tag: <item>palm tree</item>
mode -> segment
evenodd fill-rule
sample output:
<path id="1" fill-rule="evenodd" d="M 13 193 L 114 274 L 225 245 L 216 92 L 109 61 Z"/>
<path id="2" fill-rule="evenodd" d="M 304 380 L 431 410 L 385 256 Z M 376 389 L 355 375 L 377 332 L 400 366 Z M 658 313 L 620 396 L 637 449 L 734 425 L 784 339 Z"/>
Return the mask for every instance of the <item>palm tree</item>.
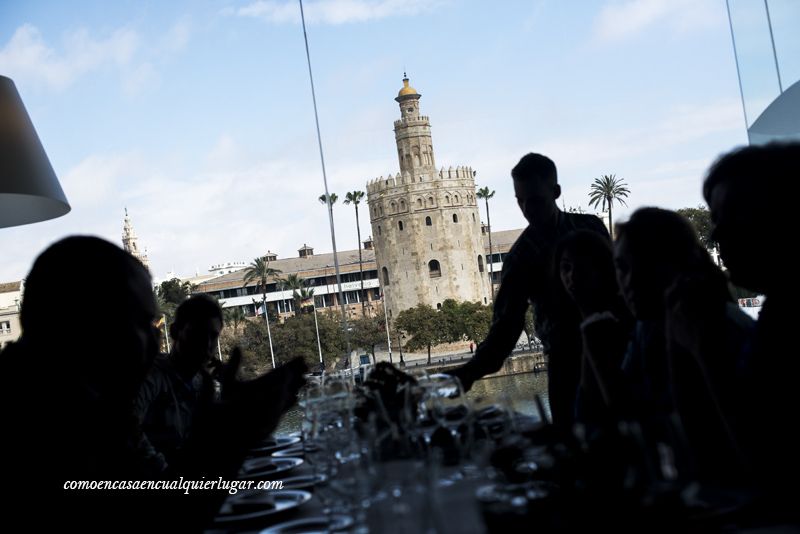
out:
<path id="1" fill-rule="evenodd" d="M 302 278 L 296 273 L 291 273 L 279 281 L 280 285 L 284 290 L 289 289 L 293 291 L 293 297 L 295 308 L 295 314 L 300 313 L 300 305 L 305 293 L 307 298 L 306 280 Z M 313 296 L 313 289 L 311 293 Z"/>
<path id="2" fill-rule="evenodd" d="M 494 190 L 490 191 L 488 187 L 484 187 L 477 190 L 476 194 L 477 198 L 485 200 L 487 219 L 487 223 L 489 239 L 489 255 L 490 285 L 491 298 L 493 303 L 494 295 L 493 266 L 493 262 L 492 258 L 493 254 L 492 239 L 490 217 L 489 206 L 488 202 L 495 194 Z"/>
<path id="3" fill-rule="evenodd" d="M 243 310 L 238 306 L 237 306 L 223 310 L 223 314 L 224 322 L 230 325 L 233 329 L 235 335 L 238 330 L 238 326 L 243 323 L 246 319 Z"/>
<path id="4" fill-rule="evenodd" d="M 262 304 L 264 311 L 264 316 L 267 328 L 270 350 L 272 360 L 273 368 L 275 367 L 275 361 L 267 308 L 267 282 L 270 277 L 274 278 L 278 274 L 282 271 L 269 267 L 269 262 L 265 256 L 254 259 L 244 272 L 244 286 L 253 281 L 257 281 L 257 287 L 261 289 L 263 298 Z"/>
<path id="5" fill-rule="evenodd" d="M 344 201 L 344 204 L 353 204 L 355 208 L 357 231 L 360 275 L 361 285 L 360 298 L 362 306 L 362 316 L 365 316 L 365 302 L 364 287 L 363 272 L 362 253 L 360 233 L 360 226 L 358 210 L 358 206 L 365 195 L 364 191 L 355 190 L 357 191 L 348 192 Z"/>
<path id="6" fill-rule="evenodd" d="M 607 203 L 609 216 L 609 230 L 613 240 L 613 236 L 612 205 L 614 201 L 627 206 L 624 200 L 630 193 L 626 183 L 622 179 L 618 179 L 613 175 L 604 175 L 600 178 L 595 178 L 591 186 L 589 195 L 590 199 L 589 205 L 595 208 L 602 203 L 601 211 L 605 211 Z"/>
<path id="7" fill-rule="evenodd" d="M 335 193 L 330 193 L 330 195 L 327 195 L 323 193 L 323 194 L 318 197 L 319 202 L 323 204 L 328 204 L 328 197 L 330 197 L 330 206 L 332 210 L 332 205 L 336 203 L 338 199 L 338 195 Z"/>
<path id="8" fill-rule="evenodd" d="M 307 300 L 314 298 L 314 288 L 303 287 L 298 290 L 294 292 L 294 297 L 297 311 L 302 313 L 303 309 L 302 303 Z"/>

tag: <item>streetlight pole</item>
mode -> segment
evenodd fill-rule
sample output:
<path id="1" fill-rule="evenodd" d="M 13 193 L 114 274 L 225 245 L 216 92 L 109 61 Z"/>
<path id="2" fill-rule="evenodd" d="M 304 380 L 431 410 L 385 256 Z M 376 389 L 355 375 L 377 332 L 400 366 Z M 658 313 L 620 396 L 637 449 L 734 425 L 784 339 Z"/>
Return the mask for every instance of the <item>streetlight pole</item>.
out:
<path id="1" fill-rule="evenodd" d="M 400 337 L 400 333 L 399 332 L 397 333 L 398 339 L 398 343 L 400 358 L 400 363 L 401 367 L 405 367 L 405 363 L 402 348 L 402 341 Z"/>
<path id="2" fill-rule="evenodd" d="M 318 326 L 317 315 L 315 301 L 314 302 L 313 309 L 315 324 L 316 333 L 317 339 L 321 371 L 324 371 L 323 355 L 322 354 L 321 345 Z"/>
<path id="3" fill-rule="evenodd" d="M 389 361 L 389 362 L 393 364 L 392 355 L 391 342 L 389 324 L 389 319 L 387 311 L 385 299 L 385 296 L 382 292 L 381 299 L 383 304 L 385 324 L 386 330 Z"/>
<path id="4" fill-rule="evenodd" d="M 264 293 L 263 298 L 264 317 L 265 319 L 267 329 L 269 345 L 272 364 L 274 369 L 276 368 L 273 347 L 271 333 L 270 325 L 268 315 L 267 306 L 266 293 Z M 255 298 L 252 302 L 256 303 Z"/>

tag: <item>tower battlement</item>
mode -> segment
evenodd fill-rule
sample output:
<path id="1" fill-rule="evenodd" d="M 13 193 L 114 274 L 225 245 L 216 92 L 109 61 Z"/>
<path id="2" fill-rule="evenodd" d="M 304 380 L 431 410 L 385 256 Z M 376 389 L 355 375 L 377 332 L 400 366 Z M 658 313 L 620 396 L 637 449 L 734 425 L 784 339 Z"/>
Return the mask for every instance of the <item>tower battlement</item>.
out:
<path id="1" fill-rule="evenodd" d="M 439 171 L 432 173 L 421 173 L 417 176 L 413 177 L 408 173 L 396 173 L 395 175 L 389 174 L 372 179 L 367 182 L 367 192 L 371 194 L 379 194 L 383 192 L 393 193 L 394 188 L 407 185 L 431 184 L 431 182 L 442 181 L 449 181 L 453 180 L 464 181 L 463 186 L 466 187 L 472 186 L 474 189 L 474 172 L 472 168 L 468 166 L 451 167 L 446 168 L 442 167 Z"/>
<path id="2" fill-rule="evenodd" d="M 429 126 L 430 122 L 429 116 L 422 116 L 405 118 L 394 121 L 394 128 L 397 129 L 401 127 L 408 126 L 412 126 L 425 125 Z"/>

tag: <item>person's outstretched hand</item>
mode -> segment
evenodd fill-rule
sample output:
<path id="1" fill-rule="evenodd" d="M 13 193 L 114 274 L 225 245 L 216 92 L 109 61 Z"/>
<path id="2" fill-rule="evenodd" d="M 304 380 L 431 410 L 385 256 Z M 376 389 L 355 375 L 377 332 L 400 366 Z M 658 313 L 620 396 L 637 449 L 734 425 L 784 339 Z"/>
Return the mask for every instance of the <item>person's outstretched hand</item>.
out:
<path id="1" fill-rule="evenodd" d="M 475 382 L 475 378 L 473 377 L 472 373 L 468 372 L 465 366 L 461 366 L 453 370 L 449 370 L 444 373 L 458 378 L 461 384 L 463 392 L 465 393 L 469 391 Z"/>
<path id="2" fill-rule="evenodd" d="M 232 415 L 241 420 L 240 424 L 249 426 L 261 436 L 270 433 L 277 425 L 281 416 L 296 402 L 298 392 L 305 383 L 304 375 L 307 371 L 307 366 L 301 357 L 297 357 L 271 371 L 251 380 L 241 381 L 236 377 L 241 361 L 241 351 L 237 346 L 232 352 L 220 375 L 223 401 L 229 405 Z"/>

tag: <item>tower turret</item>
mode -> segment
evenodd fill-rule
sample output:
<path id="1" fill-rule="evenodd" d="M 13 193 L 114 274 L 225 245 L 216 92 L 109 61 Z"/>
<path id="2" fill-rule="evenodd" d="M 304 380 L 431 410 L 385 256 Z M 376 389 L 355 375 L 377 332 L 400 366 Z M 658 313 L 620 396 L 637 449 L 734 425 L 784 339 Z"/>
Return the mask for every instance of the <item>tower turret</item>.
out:
<path id="1" fill-rule="evenodd" d="M 422 95 L 409 85 L 409 79 L 404 72 L 403 85 L 395 99 L 399 103 L 401 114 L 401 119 L 394 122 L 394 128 L 401 174 L 409 174 L 412 178 L 422 174 L 434 174 L 436 169 L 433 151 L 429 117 L 420 115 L 419 101 Z"/>
<path id="2" fill-rule="evenodd" d="M 128 213 L 127 208 L 125 208 L 125 214 L 122 237 L 123 249 L 135 257 L 149 270 L 150 267 L 146 249 L 143 250 L 139 248 L 138 240 Z"/>

